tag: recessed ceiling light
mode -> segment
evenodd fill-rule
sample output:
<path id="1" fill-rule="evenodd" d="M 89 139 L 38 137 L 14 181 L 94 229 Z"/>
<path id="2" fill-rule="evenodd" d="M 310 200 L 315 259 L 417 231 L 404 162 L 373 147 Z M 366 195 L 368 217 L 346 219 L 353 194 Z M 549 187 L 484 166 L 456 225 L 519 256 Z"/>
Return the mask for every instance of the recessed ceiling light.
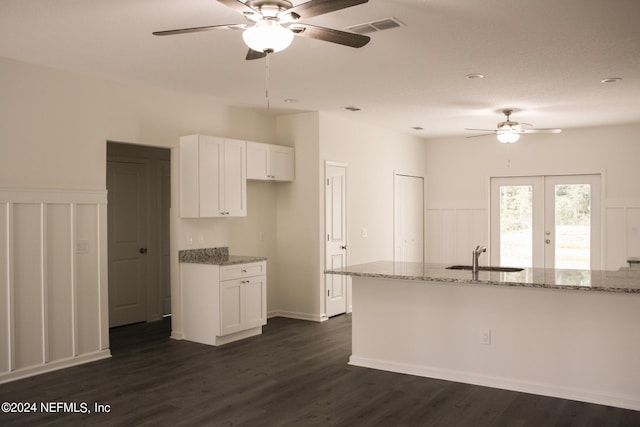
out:
<path id="1" fill-rule="evenodd" d="M 484 74 L 474 73 L 472 74 L 468 74 L 464 76 L 465 78 L 470 80 L 475 79 L 480 79 L 484 78 Z"/>
<path id="2" fill-rule="evenodd" d="M 622 80 L 622 78 L 616 77 L 609 77 L 611 78 L 606 78 L 602 80 L 601 79 L 601 83 L 614 83 L 618 82 Z"/>
<path id="3" fill-rule="evenodd" d="M 345 107 L 346 110 L 351 111 L 360 111 L 361 109 L 357 107 L 353 106 L 352 106 Z"/>

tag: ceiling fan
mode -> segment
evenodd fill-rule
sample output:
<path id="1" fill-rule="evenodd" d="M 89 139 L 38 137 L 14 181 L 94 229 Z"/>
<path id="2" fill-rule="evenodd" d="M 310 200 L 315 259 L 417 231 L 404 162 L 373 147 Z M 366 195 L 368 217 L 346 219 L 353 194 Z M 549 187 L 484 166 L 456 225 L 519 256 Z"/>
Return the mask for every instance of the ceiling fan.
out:
<path id="1" fill-rule="evenodd" d="M 293 39 L 294 35 L 322 40 L 355 48 L 359 48 L 367 44 L 371 40 L 368 36 L 322 27 L 302 23 L 298 20 L 313 17 L 369 2 L 366 0 L 311 0 L 295 6 L 287 0 L 216 0 L 242 14 L 249 23 L 243 24 L 234 24 L 205 26 L 153 32 L 154 35 L 161 36 L 222 29 L 235 29 L 244 30 L 243 39 L 250 49 L 245 59 L 250 60 L 264 58 L 268 54 L 282 50 L 288 47 Z"/>
<path id="2" fill-rule="evenodd" d="M 563 130 L 556 128 L 535 129 L 531 128 L 523 129 L 523 126 L 533 126 L 528 123 L 521 123 L 510 120 L 510 116 L 514 111 L 510 109 L 505 109 L 501 111 L 506 117 L 506 120 L 498 123 L 496 130 L 482 129 L 474 129 L 466 128 L 465 130 L 475 131 L 490 132 L 477 135 L 470 136 L 466 138 L 471 138 L 496 134 L 498 140 L 503 143 L 513 143 L 519 140 L 521 134 L 534 133 L 559 133 Z"/>

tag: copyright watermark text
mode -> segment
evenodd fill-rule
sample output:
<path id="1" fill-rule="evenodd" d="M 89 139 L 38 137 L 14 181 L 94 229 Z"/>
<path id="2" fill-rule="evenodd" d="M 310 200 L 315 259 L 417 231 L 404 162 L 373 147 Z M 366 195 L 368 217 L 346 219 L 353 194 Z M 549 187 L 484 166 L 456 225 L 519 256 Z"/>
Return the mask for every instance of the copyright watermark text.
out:
<path id="1" fill-rule="evenodd" d="M 59 401 L 45 402 L 10 402 L 6 401 L 1 404 L 1 409 L 2 413 L 76 413 L 80 414 L 103 413 L 111 413 L 111 406 L 108 404 L 95 402 L 91 403 L 85 402 L 63 402 Z"/>

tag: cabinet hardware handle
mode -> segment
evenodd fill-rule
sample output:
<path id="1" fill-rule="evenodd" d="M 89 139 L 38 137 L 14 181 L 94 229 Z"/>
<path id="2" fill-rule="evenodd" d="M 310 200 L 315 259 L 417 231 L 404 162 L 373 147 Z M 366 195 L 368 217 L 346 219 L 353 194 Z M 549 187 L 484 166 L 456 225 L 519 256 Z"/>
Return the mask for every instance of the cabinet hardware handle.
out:
<path id="1" fill-rule="evenodd" d="M 346 247 L 348 246 L 344 245 L 340 247 L 342 248 L 341 249 L 345 250 L 348 248 Z"/>
<path id="2" fill-rule="evenodd" d="M 146 254 L 148 251 L 148 249 L 146 248 L 139 248 L 139 253 L 142 254 Z"/>

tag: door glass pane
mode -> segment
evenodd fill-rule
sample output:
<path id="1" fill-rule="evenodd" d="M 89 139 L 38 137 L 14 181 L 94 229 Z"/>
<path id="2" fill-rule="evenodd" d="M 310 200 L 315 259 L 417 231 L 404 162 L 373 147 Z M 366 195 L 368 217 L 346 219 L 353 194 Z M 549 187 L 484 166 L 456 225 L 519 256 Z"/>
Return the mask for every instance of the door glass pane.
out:
<path id="1" fill-rule="evenodd" d="M 519 186 L 500 186 L 500 266 L 532 267 L 533 263 L 533 186 L 529 185 Z"/>
<path id="2" fill-rule="evenodd" d="M 555 186 L 555 268 L 578 269 L 590 269 L 591 223 L 591 186 L 587 184 L 564 184 Z"/>

